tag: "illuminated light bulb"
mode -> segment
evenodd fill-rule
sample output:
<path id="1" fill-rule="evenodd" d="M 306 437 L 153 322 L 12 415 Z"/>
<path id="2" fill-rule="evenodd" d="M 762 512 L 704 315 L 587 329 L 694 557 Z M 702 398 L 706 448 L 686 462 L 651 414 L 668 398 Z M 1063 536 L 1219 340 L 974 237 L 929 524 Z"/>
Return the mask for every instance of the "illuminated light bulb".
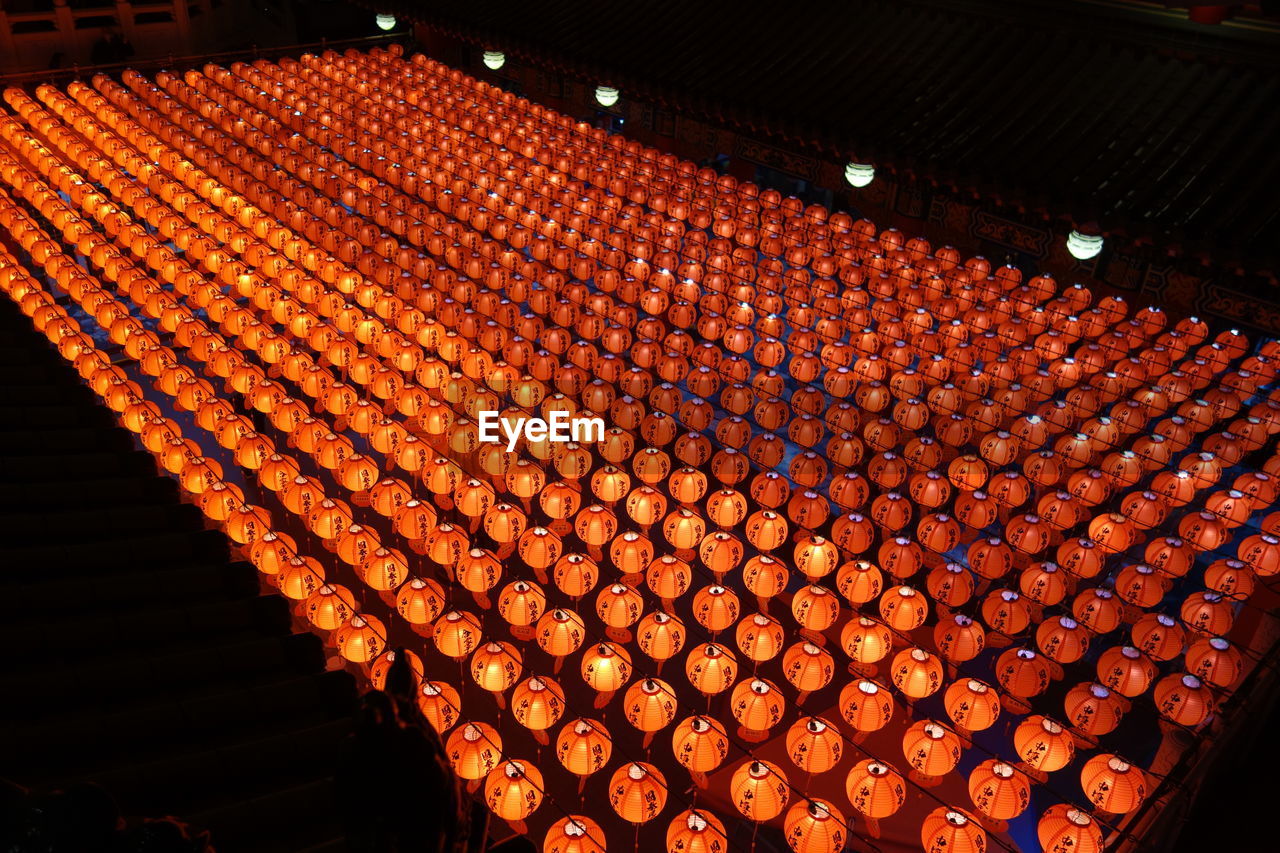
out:
<path id="1" fill-rule="evenodd" d="M 1080 260 L 1086 260 L 1096 257 L 1102 250 L 1104 243 L 1102 236 L 1082 233 L 1073 229 L 1067 237 L 1067 249 L 1072 256 Z"/>
<path id="2" fill-rule="evenodd" d="M 875 176 L 875 169 L 873 165 L 850 162 L 845 166 L 844 176 L 847 182 L 852 186 L 856 188 L 862 188 L 868 186 L 873 180 Z"/>
<path id="3" fill-rule="evenodd" d="M 619 90 L 614 87 L 600 85 L 595 89 L 595 97 L 598 103 L 606 108 L 611 107 L 616 104 L 620 96 Z"/>

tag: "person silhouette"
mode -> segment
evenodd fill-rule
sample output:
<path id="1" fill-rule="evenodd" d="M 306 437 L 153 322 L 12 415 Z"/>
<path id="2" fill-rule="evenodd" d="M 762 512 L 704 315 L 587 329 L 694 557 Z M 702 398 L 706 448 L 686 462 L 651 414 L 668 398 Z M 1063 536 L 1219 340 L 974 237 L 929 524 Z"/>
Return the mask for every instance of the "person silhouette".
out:
<path id="1" fill-rule="evenodd" d="M 354 853 L 397 853 L 415 851 L 430 853 L 453 853 L 464 849 L 469 835 L 470 809 L 447 759 L 442 740 L 421 713 L 414 698 L 415 679 L 402 648 L 387 675 L 384 691 L 371 691 L 362 698 L 353 734 L 345 741 L 334 777 L 349 849 Z"/>

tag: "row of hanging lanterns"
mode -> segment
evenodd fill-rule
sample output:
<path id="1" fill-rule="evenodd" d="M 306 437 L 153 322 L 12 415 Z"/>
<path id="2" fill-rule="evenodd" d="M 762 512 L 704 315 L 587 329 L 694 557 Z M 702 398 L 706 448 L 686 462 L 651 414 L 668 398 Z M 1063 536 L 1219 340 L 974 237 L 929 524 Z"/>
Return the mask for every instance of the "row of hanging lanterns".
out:
<path id="1" fill-rule="evenodd" d="M 469 676 L 532 732 L 546 732 L 560 725 L 556 755 L 570 772 L 576 767 L 596 773 L 611 763 L 607 754 L 599 765 L 574 763 L 579 755 L 600 756 L 603 731 L 585 718 L 565 720 L 567 710 L 557 680 L 549 674 L 524 675 L 519 664 L 531 640 L 544 650 L 581 654 L 583 678 L 603 697 L 623 695 L 629 723 L 648 736 L 672 726 L 675 759 L 694 775 L 713 772 L 721 763 L 701 760 L 706 743 L 730 738 L 714 718 L 696 715 L 678 723 L 670 700 L 680 689 L 656 676 L 642 675 L 627 648 L 633 639 L 621 639 L 634 627 L 634 641 L 647 656 L 659 649 L 679 623 L 659 609 L 641 619 L 647 591 L 657 600 L 674 602 L 691 592 L 687 565 L 680 563 L 681 545 L 722 547 L 706 527 L 686 542 L 678 536 L 697 516 L 685 508 L 672 514 L 672 553 L 652 556 L 636 564 L 644 586 L 612 583 L 600 586 L 592 617 L 614 634 L 595 642 L 583 642 L 586 624 L 573 602 L 559 599 L 566 607 L 552 607 L 546 593 L 565 594 L 570 575 L 547 583 L 560 564 L 554 558 L 541 567 L 549 579 L 519 577 L 497 588 L 505 560 L 464 547 L 469 532 L 439 519 L 446 506 L 461 511 L 475 503 L 477 526 L 486 536 L 517 517 L 506 510 L 489 522 L 495 498 L 486 496 L 498 486 L 443 473 L 449 485 L 425 503 L 407 499 L 412 488 L 398 484 L 377 493 L 379 466 L 366 467 L 340 430 L 310 432 L 304 421 L 350 416 L 364 400 L 357 391 L 314 386 L 315 408 L 295 422 L 280 421 L 277 427 L 298 454 L 310 454 L 321 467 L 335 473 L 338 492 L 314 479 L 291 480 L 299 464 L 274 461 L 284 447 L 254 433 L 235 413 L 268 380 L 264 372 L 254 373 L 235 351 L 284 360 L 311 347 L 313 340 L 289 330 L 290 323 L 319 301 L 302 302 L 278 289 L 263 300 L 257 285 L 240 290 L 238 278 L 226 283 L 227 291 L 201 289 L 182 264 L 163 255 L 155 238 L 117 231 L 157 278 L 134 278 L 130 287 L 119 276 L 128 269 L 106 252 L 111 242 L 83 231 L 67 207 L 18 171 L 19 165 L 5 154 L 0 169 L 6 181 L 64 233 L 64 239 L 79 248 L 81 238 L 99 274 L 111 278 L 138 308 L 164 325 L 166 312 L 179 304 L 178 297 L 221 319 L 215 327 L 192 318 L 164 331 L 178 346 L 231 382 L 237 405 L 222 408 L 215 393 L 194 406 L 198 425 L 215 442 L 235 451 L 237 463 L 255 465 L 260 472 L 279 471 L 278 490 L 284 507 L 327 543 L 340 562 L 357 568 L 360 580 L 378 593 L 395 594 L 393 616 L 412 624 L 434 623 L 433 647 L 442 654 L 469 662 Z M 942 692 L 955 729 L 934 721 L 919 721 L 904 734 L 902 751 L 913 771 L 925 779 L 953 772 L 961 734 L 991 727 L 1000 712 L 1000 695 L 1012 706 L 1033 699 L 1056 665 L 1069 664 L 1083 655 L 1092 629 L 1120 625 L 1120 616 L 1109 617 L 1105 598 L 1079 599 L 1072 615 L 1039 621 L 1035 633 L 1040 654 L 1028 648 L 1009 648 L 995 662 L 1002 694 L 980 680 L 945 677 L 943 658 L 918 645 L 901 646 L 890 658 L 896 631 L 904 635 L 925 626 L 932 613 L 916 604 L 927 596 L 909 584 L 886 584 L 879 570 L 914 562 L 912 550 L 886 539 L 875 566 L 865 560 L 838 569 L 842 545 L 818 538 L 785 559 L 813 581 L 837 574 L 840 596 L 851 605 L 877 603 L 879 620 L 863 615 L 843 623 L 840 644 L 857 665 L 885 662 L 888 686 L 871 678 L 855 680 L 842 689 L 838 706 L 841 718 L 859 732 L 882 727 L 893 713 L 892 689 L 913 700 Z M 222 479 L 219 467 L 188 444 L 130 387 L 127 378 L 104 365 L 105 356 L 83 340 L 77 327 L 45 296 L 32 278 L 6 277 L 6 287 L 65 354 L 75 357 L 90 375 L 86 377 L 131 429 L 144 437 L 154 434 L 156 451 L 211 518 L 226 525 L 229 535 L 252 548 L 256 565 L 276 569 L 269 573 L 283 593 L 301 604 L 315 628 L 327 632 L 344 659 L 370 667 L 376 681 L 376 666 L 386 661 L 387 625 L 378 615 L 358 612 L 347 588 L 330 583 L 326 560 L 297 556 L 296 541 L 282 552 L 275 545 L 286 542 L 284 531 L 262 533 L 263 516 Z M 716 692 L 727 695 L 740 728 L 733 740 L 748 744 L 769 732 L 796 697 L 831 683 L 831 653 L 815 639 L 840 622 L 839 600 L 816 582 L 795 593 L 791 613 L 803 633 L 787 639 L 787 630 L 765 611 L 753 615 L 742 612 L 734 591 L 717 583 L 697 589 L 692 598 L 696 623 L 713 634 L 734 628 L 734 644 L 698 643 L 685 657 L 692 686 L 711 685 L 730 659 L 725 648 L 734 648 L 751 660 L 780 660 L 786 684 L 754 675 L 740 679 L 729 673 Z M 1081 707 L 1082 717 L 1119 716 L 1112 693 L 1132 698 L 1152 689 L 1157 703 L 1174 721 L 1190 726 L 1203 722 L 1213 705 L 1204 681 L 1227 688 L 1236 682 L 1240 670 L 1230 664 L 1219 674 L 1219 664 L 1231 649 L 1217 635 L 1230 626 L 1230 604 L 1194 593 L 1181 610 L 1181 620 L 1166 626 L 1157 620 L 1133 628 L 1136 647 L 1112 646 L 1097 661 L 1098 686 L 1083 683 L 1068 696 L 1068 707 Z M 1032 715 L 1018 725 L 1012 739 L 1029 772 L 994 758 L 979 765 L 968 779 L 974 809 L 983 817 L 950 806 L 931 813 L 921 828 L 923 848 L 976 849 L 987 842 L 981 819 L 1005 820 L 1025 810 L 1028 789 L 1037 779 L 1028 773 L 1053 773 L 1073 762 L 1077 741 L 1055 719 Z M 484 801 L 502 818 L 520 823 L 537 811 L 546 785 L 540 770 L 525 760 L 502 757 L 501 736 L 489 722 L 460 719 L 461 694 L 445 681 L 423 681 L 420 701 L 427 716 L 472 763 L 458 771 L 482 784 Z M 751 820 L 782 820 L 788 838 L 840 848 L 849 824 L 839 808 L 829 801 L 793 796 L 794 783 L 780 766 L 748 756 L 735 766 L 728 785 L 737 812 Z M 68 158 L 78 157 L 80 167 L 90 169 L 110 194 L 144 217 L 143 197 L 127 193 L 121 174 L 106 175 L 112 167 L 107 159 L 92 160 L 56 127 L 59 118 L 70 122 L 95 145 L 107 146 L 103 126 L 113 126 L 125 140 L 142 147 L 150 131 L 120 122 L 121 112 L 86 88 L 73 88 L 74 101 L 48 88 L 37 93 L 55 112 L 46 113 L 19 93 L 9 96 L 22 116 Z M 31 217 L 10 206 L 4 212 L 22 247 L 56 273 L 60 286 L 76 291 L 81 307 L 126 348 L 163 384 L 165 354 L 161 344 L 130 318 L 129 307 L 71 267 Z M 515 642 L 488 637 L 481 619 L 455 609 L 445 612 L 446 588 L 435 580 L 409 577 L 408 558 L 381 545 L 401 535 L 412 551 L 419 542 L 424 556 L 450 571 L 450 577 L 474 595 L 495 597 L 497 611 L 513 629 L 533 629 L 533 634 Z M 1101 811 L 1114 814 L 1132 811 L 1144 801 L 1149 785 L 1144 773 L 1118 756 L 1102 751 L 1085 761 L 1079 777 L 1085 798 Z M 621 817 L 640 823 L 654 818 L 667 807 L 667 775 L 655 765 L 625 759 L 614 767 L 608 786 L 610 805 Z M 124 211 L 71 177 L 16 121 L 5 121 L 5 137 L 42 172 L 55 180 L 84 214 L 99 218 L 105 228 L 119 228 Z M 848 773 L 847 796 L 854 810 L 870 821 L 888 818 L 898 811 L 909 782 L 887 764 L 868 758 Z M 588 560 L 603 560 L 607 544 L 612 564 L 622 566 L 626 557 L 613 558 L 613 542 L 623 553 L 642 540 L 602 534 L 606 508 L 599 506 L 560 534 L 545 530 L 528 540 L 512 537 L 513 551 L 535 574 L 541 559 L 534 554 L 553 536 L 577 537 L 585 549 L 599 548 L 599 556 L 586 555 Z M 732 527 L 747 521 L 749 545 L 761 552 L 752 564 L 754 593 L 769 598 L 771 567 L 762 558 L 788 538 L 778 513 L 763 512 L 737 519 Z M 932 632 L 937 651 L 953 664 L 972 660 L 984 639 L 979 624 L 969 616 L 961 613 L 939 619 Z M 158 197 L 177 201 L 185 185 L 226 214 L 266 225 L 253 209 L 191 172 L 182 184 L 158 172 L 151 175 Z M 981 616 L 991 628 L 1019 635 L 1034 623 L 1029 606 L 1007 590 L 984 599 Z M 1070 809 L 1045 812 L 1040 821 L 1041 838 L 1093 839 L 1098 828 L 1084 811 Z M 836 724 L 808 717 L 787 728 L 786 739 L 796 747 L 823 744 L 828 754 L 845 747 Z M 956 457 L 945 478 L 966 495 L 980 492 L 990 474 L 978 475 L 979 463 L 1002 468 L 1008 461 L 994 453 L 994 459 Z M 403 502 L 382 514 L 395 530 L 367 530 L 353 521 L 351 505 L 333 496 L 348 488 L 353 502 L 363 492 L 373 508 L 383 499 Z M 1182 653 L 1182 639 L 1170 653 L 1160 649 L 1184 623 L 1198 633 L 1186 656 L 1187 674 L 1172 673 L 1157 681 L 1152 657 L 1166 661 Z M 547 845 L 585 843 L 602 835 L 572 814 L 552 826 L 545 837 Z M 1123 552 L 1137 533 L 1103 515 L 1098 526 L 1089 524 L 1090 541 Z M 707 812 L 692 810 L 674 817 L 667 838 L 697 838 L 719 825 Z M 1169 575 L 1125 569 L 1116 579 L 1134 605 L 1143 607 L 1151 582 L 1142 578 L 1182 577 L 1190 565 Z M 1022 590 L 1038 604 L 1055 600 L 1058 578 L 1046 567 L 1022 578 Z M 420 465 L 398 450 L 387 462 L 402 468 L 429 486 L 435 476 L 430 453 L 424 453 Z M 282 81 L 245 67 L 244 97 L 262 97 Z M 210 205 L 208 214 L 196 214 L 194 195 L 181 203 L 215 235 L 224 234 L 231 221 Z M 1260 575 L 1274 574 L 1275 552 L 1260 539 L 1261 551 L 1242 565 Z M 308 258 L 318 276 L 333 276 L 332 287 L 356 287 L 338 263 L 326 268 L 323 258 Z M 394 66 L 388 54 L 363 66 L 351 79 L 374 79 Z M 254 323 L 277 323 L 290 336 L 276 347 Z M 177 382 L 180 372 L 173 372 L 172 398 L 179 402 L 194 389 L 192 378 Z M 942 572 L 926 593 L 945 594 L 954 574 L 941 565 Z M 233 334 L 226 325 L 237 299 L 243 299 L 246 313 Z M 633 473 L 645 483 L 652 455 L 637 455 Z M 134 174 L 145 174 L 149 164 L 127 152 L 121 154 Z M 1040 534 L 1012 527 L 1006 535 L 1017 542 L 1030 541 Z M 206 346 L 198 341 L 214 341 L 217 326 L 227 330 L 227 346 Z M 312 68 L 337 72 L 332 59 L 311 58 Z M 256 236 L 246 235 L 236 254 L 249 258 Z M 693 474 L 670 485 L 672 497 L 680 498 Z M 1216 571 L 1219 582 L 1242 571 L 1224 563 Z M 1217 484 L 1221 464 L 1212 475 L 1206 473 L 1197 490 Z M 124 92 L 106 80 L 94 83 L 121 100 Z M 550 493 L 545 479 L 530 492 L 530 498 Z M 159 283 L 172 274 L 175 289 L 169 297 Z M 581 579 L 587 560 L 565 568 Z M 1219 515 L 1211 512 L 1206 530 L 1217 530 Z M 350 313 L 353 336 L 359 341 L 357 313 Z M 215 89 L 200 91 L 206 110 Z M 190 79 L 196 82 L 232 77 L 215 75 Z M 1258 507 L 1245 502 L 1245 519 Z M 275 407 L 270 394 L 256 398 Z M 969 563 L 981 564 L 971 547 Z M 587 457 L 585 473 L 598 464 Z M 289 321 L 273 315 L 287 305 L 284 315 Z M 343 120 L 335 118 L 331 126 L 342 129 Z M 90 109 L 97 124 L 85 123 Z M 671 473 L 667 466 L 655 485 Z M 1089 576 L 1074 569 L 1072 578 Z M 1101 724 L 1092 734 L 1106 735 Z M 180 219 L 163 227 L 176 229 Z M 209 268 L 210 281 L 220 274 Z M 957 576 L 968 577 L 963 566 Z"/>
<path id="2" fill-rule="evenodd" d="M 449 750 L 467 757 L 455 764 L 464 779 L 484 779 L 484 797 L 498 815 L 517 823 L 536 810 L 542 788 L 542 774 L 526 763 L 513 760 L 499 762 L 500 735 L 484 723 L 468 723 L 455 729 L 449 739 Z M 790 796 L 781 769 L 766 762 L 754 761 L 741 765 L 730 784 L 744 817 L 766 821 L 780 815 Z M 620 814 L 652 815 L 660 811 L 666 795 L 659 771 L 651 765 L 633 762 L 616 771 L 609 786 L 610 800 Z M 793 806 L 786 815 L 787 835 L 817 844 L 820 849 L 840 850 L 847 828 L 839 810 L 824 800 L 807 800 Z M 937 844 L 980 843 L 985 837 L 964 811 L 939 809 L 928 817 L 922 827 L 922 842 L 928 850 Z M 873 821 L 896 810 L 892 799 L 888 809 L 864 799 L 863 789 L 892 772 L 883 765 L 864 761 L 850 772 L 847 784 L 851 801 Z M 547 850 L 561 843 L 593 843 L 600 837 L 599 826 L 589 818 L 571 815 L 555 823 L 544 840 Z M 50 299 L 32 301 L 32 295 L 42 294 L 33 278 L 20 282 L 10 279 L 4 283 L 10 293 L 21 298 L 24 308 L 38 304 L 55 311 L 63 310 Z M 694 811 L 674 818 L 668 834 L 703 831 L 715 819 Z M 1007 765 L 988 761 L 971 776 L 971 785 L 990 785 L 978 779 L 1012 779 L 1014 771 Z M 1068 821 L 1070 837 L 1080 838 L 1084 827 L 1092 826 L 1087 816 L 1077 811 L 1066 811 L 1061 819 Z M 559 752 L 562 762 L 574 754 L 568 726 L 560 740 Z M 1128 772 L 1128 766 L 1113 757 L 1105 767 L 1111 774 Z M 715 724 L 696 716 L 689 733 L 710 730 Z M 573 737 L 591 734 L 596 731 L 589 723 L 572 724 Z M 108 359 L 90 345 L 81 352 L 106 365 Z M 982 809 L 992 817 L 1011 816 L 1016 812 L 993 807 Z M 1042 837 L 1056 833 L 1048 813 L 1040 828 Z M 1111 776 L 1107 776 L 1108 803 L 1120 795 Z M 820 733 L 824 727 L 811 720 L 804 728 L 809 733 Z M 920 731 L 928 737 L 942 737 L 927 724 Z M 362 617 L 354 616 L 348 623 L 358 628 L 366 625 Z M 45 315 L 46 330 L 56 333 L 59 328 Z"/>
<path id="3" fill-rule="evenodd" d="M 1090 260 L 1101 252 L 1104 242 L 1094 226 L 1083 231 L 1075 229 L 1071 230 L 1066 239 L 1066 246 L 1070 255 L 1079 260 Z M 867 188 L 875 178 L 875 167 L 871 164 L 851 161 L 845 165 L 843 174 L 846 182 L 855 189 Z M 618 88 L 601 84 L 594 89 L 594 97 L 597 103 L 606 108 L 614 107 L 621 96 Z M 505 52 L 487 48 L 482 54 L 482 63 L 491 70 L 499 70 L 504 67 L 506 61 Z M 395 17 L 379 15 L 379 26 L 386 30 L 395 27 Z M 383 17 L 389 18 L 389 25 L 383 26 Z"/>

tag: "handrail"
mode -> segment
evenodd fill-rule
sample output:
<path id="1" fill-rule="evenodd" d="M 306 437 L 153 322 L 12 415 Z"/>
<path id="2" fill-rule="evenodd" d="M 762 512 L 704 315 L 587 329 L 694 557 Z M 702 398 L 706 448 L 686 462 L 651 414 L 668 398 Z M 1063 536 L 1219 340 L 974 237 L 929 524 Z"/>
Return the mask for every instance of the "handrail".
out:
<path id="1" fill-rule="evenodd" d="M 1114 839 L 1108 849 L 1112 853 L 1139 853 L 1161 849 L 1160 840 L 1151 836 L 1158 833 L 1165 842 L 1172 843 L 1179 835 L 1197 798 L 1197 793 L 1186 794 L 1189 788 L 1196 788 L 1220 769 L 1223 758 L 1232 752 L 1227 745 L 1237 743 L 1247 730 L 1256 728 L 1265 717 L 1266 708 L 1274 709 L 1280 700 L 1280 675 L 1266 663 L 1280 653 L 1279 638 L 1238 686 L 1218 711 L 1219 718 L 1224 720 L 1224 726 L 1212 736 L 1216 749 L 1206 751 L 1197 747 L 1187 749 L 1138 809 L 1127 817 L 1125 824 L 1131 828 L 1147 822 L 1151 828 L 1136 840 L 1127 835 Z M 1173 807 L 1178 796 L 1184 797 L 1182 808 Z M 1257 711 L 1260 706 L 1263 712 L 1245 716 L 1244 712 L 1251 709 Z"/>

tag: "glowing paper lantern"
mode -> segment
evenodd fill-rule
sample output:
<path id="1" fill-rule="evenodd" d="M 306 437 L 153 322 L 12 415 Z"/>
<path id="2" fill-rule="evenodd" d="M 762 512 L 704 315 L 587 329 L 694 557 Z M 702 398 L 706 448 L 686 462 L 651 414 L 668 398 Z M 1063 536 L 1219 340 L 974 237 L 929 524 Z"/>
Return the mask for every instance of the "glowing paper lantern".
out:
<path id="1" fill-rule="evenodd" d="M 1128 706 L 1124 699 L 1102 684 L 1094 683 L 1080 683 L 1070 690 L 1064 700 L 1064 712 L 1075 733 L 1082 735 L 1085 741 L 1089 742 L 1114 730 L 1119 724 Z"/>
<path id="2" fill-rule="evenodd" d="M 566 769 L 582 778 L 582 783 L 590 775 L 604 768 L 609 761 L 612 751 L 612 738 L 602 723 L 584 718 L 580 718 L 571 721 L 562 728 L 556 743 L 556 757 Z"/>
<path id="3" fill-rule="evenodd" d="M 985 853 L 988 847 L 986 834 L 973 816 L 960 809 L 941 807 L 930 812 L 921 823 L 921 843 L 924 853 Z"/>
<path id="4" fill-rule="evenodd" d="M 1075 740 L 1060 723 L 1040 715 L 1034 715 L 1025 719 L 1015 730 L 1013 739 L 1016 751 L 1029 768 L 1046 773 L 1058 770 L 1070 763 L 1075 753 Z"/>
<path id="5" fill-rule="evenodd" d="M 472 781 L 485 778 L 498 766 L 502 752 L 502 740 L 497 731 L 490 725 L 477 721 L 456 727 L 451 733 L 445 744 L 446 754 L 455 773 L 464 780 Z"/>
<path id="6" fill-rule="evenodd" d="M 1158 681 L 1154 688 L 1153 697 L 1158 711 L 1162 717 L 1178 725 L 1193 728 L 1205 722 L 1213 712 L 1216 704 L 1211 690 L 1195 675 L 1174 673 Z"/>
<path id="7" fill-rule="evenodd" d="M 386 630 L 381 621 L 374 617 L 366 615 L 355 615 L 335 631 L 335 640 L 340 655 L 349 661 L 360 663 L 371 661 L 379 656 L 386 647 Z"/>
<path id="8" fill-rule="evenodd" d="M 1100 853 L 1104 848 L 1103 829 L 1087 813 L 1067 803 L 1058 803 L 1045 810 L 1037 825 L 1037 836 L 1044 853 Z"/>
<path id="9" fill-rule="evenodd" d="M 693 686 L 706 695 L 714 695 L 728 689 L 733 684 L 737 670 L 737 662 L 733 655 L 716 643 L 706 643 L 691 649 L 686 658 L 686 675 Z"/>
<path id="10" fill-rule="evenodd" d="M 858 732 L 868 732 L 877 731 L 889 722 L 893 714 L 893 701 L 889 691 L 871 680 L 852 681 L 842 689 L 839 700 L 839 706 L 842 715 Z"/>
<path id="11" fill-rule="evenodd" d="M 566 708 L 563 690 L 554 679 L 532 676 L 515 686 L 512 692 L 511 701 L 512 712 L 517 722 L 532 732 L 540 743 L 548 743 L 549 739 L 545 731 L 559 720 Z"/>
<path id="12" fill-rule="evenodd" d="M 1128 813 L 1138 808 L 1146 796 L 1148 784 L 1144 772 L 1117 756 L 1103 753 L 1090 758 L 1081 770 L 1081 784 L 1087 798 L 1100 810 L 1115 814 Z"/>
<path id="13" fill-rule="evenodd" d="M 847 826 L 844 816 L 829 802 L 819 799 L 806 799 L 796 803 L 788 810 L 783 823 L 784 837 L 789 847 L 796 853 L 837 853 L 844 849 L 847 833 Z"/>
<path id="14" fill-rule="evenodd" d="M 980 731 L 989 728 L 999 717 L 1001 706 L 998 693 L 988 685 L 975 679 L 961 679 L 951 684 L 944 693 L 944 701 L 947 713 L 958 728 L 969 731 Z"/>
<path id="15" fill-rule="evenodd" d="M 741 725 L 739 732 L 747 740 L 757 741 L 766 739 L 771 728 L 779 722 L 785 711 L 785 702 L 782 692 L 770 681 L 758 678 L 742 680 L 732 691 L 730 707 L 735 717 Z"/>
<path id="16" fill-rule="evenodd" d="M 677 710 L 677 700 L 675 692 L 671 685 L 660 679 L 648 678 L 633 683 L 626 691 L 623 702 L 626 716 L 629 723 L 639 730 L 646 733 L 646 747 L 654 733 L 669 725 L 674 720 Z"/>
<path id="17" fill-rule="evenodd" d="M 941 688 L 943 681 L 943 667 L 938 657 L 920 648 L 911 648 L 899 652 L 893 659 L 891 673 L 895 686 L 911 699 L 920 699 L 930 695 Z"/>
<path id="18" fill-rule="evenodd" d="M 834 660 L 831 654 L 824 649 L 812 643 L 802 642 L 789 647 L 783 657 L 783 672 L 786 679 L 800 692 L 796 700 L 802 702 L 809 692 L 822 689 L 832 680 L 835 672 Z"/>
<path id="19" fill-rule="evenodd" d="M 610 804 L 618 815 L 630 823 L 641 824 L 653 819 L 664 807 L 667 796 L 667 786 L 664 778 L 654 765 L 641 762 L 631 762 L 618 769 L 610 780 L 608 791 Z"/>
<path id="20" fill-rule="evenodd" d="M 873 836 L 878 837 L 877 822 L 896 813 L 905 802 L 907 794 L 907 784 L 900 774 L 888 765 L 873 759 L 867 759 L 856 763 L 846 777 L 846 794 L 852 806 L 868 820 Z"/>
<path id="21" fill-rule="evenodd" d="M 424 681 L 419 689 L 418 706 L 423 715 L 437 732 L 443 733 L 457 724 L 461 706 L 461 699 L 456 689 L 445 682 Z"/>
<path id="22" fill-rule="evenodd" d="M 1199 639 L 1186 650 L 1185 665 L 1189 673 L 1218 688 L 1228 689 L 1234 686 L 1243 673 L 1244 661 L 1242 653 L 1225 638 L 1214 637 Z"/>
<path id="23" fill-rule="evenodd" d="M 543 853 L 606 853 L 605 834 L 601 827 L 591 818 L 580 815 L 569 815 L 556 821 L 548 830 L 542 845 Z"/>
<path id="24" fill-rule="evenodd" d="M 922 720 L 912 725 L 904 735 L 902 745 L 904 756 L 919 779 L 934 780 L 952 771 L 960 760 L 963 748 L 960 738 L 945 726 L 930 720 Z"/>
<path id="25" fill-rule="evenodd" d="M 724 853 L 728 850 L 727 835 L 724 827 L 718 818 L 710 812 L 694 809 L 690 809 L 675 816 L 669 825 L 666 835 L 666 853 Z"/>
<path id="26" fill-rule="evenodd" d="M 789 727 L 786 737 L 787 754 L 791 761 L 800 769 L 809 773 L 821 773 L 831 769 L 838 763 L 843 753 L 843 736 L 829 722 L 818 717 L 802 717 Z"/>
<path id="27" fill-rule="evenodd" d="M 1031 784 L 1027 777 L 1010 764 L 994 759 L 988 759 L 977 766 L 969 775 L 969 790 L 971 799 L 979 811 L 994 820 L 1009 820 L 1024 812 L 1030 802 Z"/>
<path id="28" fill-rule="evenodd" d="M 571 611 L 558 608 L 545 612 L 537 622 L 535 637 L 538 644 L 544 651 L 556 658 L 555 671 L 559 672 L 565 657 L 574 652 L 580 647 L 586 635 L 584 622 L 578 614 Z"/>
<path id="29" fill-rule="evenodd" d="M 534 812 L 541 805 L 544 790 L 543 777 L 535 766 L 524 761 L 508 760 L 489 774 L 484 784 L 484 796 L 486 804 L 495 815 L 517 825 Z"/>
<path id="30" fill-rule="evenodd" d="M 581 663 L 581 670 L 584 681 L 604 697 L 609 696 L 629 680 L 631 673 L 631 662 L 629 654 L 626 649 L 609 642 L 601 642 L 584 654 Z"/>
<path id="31" fill-rule="evenodd" d="M 719 721 L 712 717 L 699 715 L 684 719 L 674 727 L 672 738 L 672 747 L 676 760 L 688 769 L 701 788 L 706 785 L 706 774 L 718 768 L 728 755 L 729 745 L 727 734 Z"/>
<path id="32" fill-rule="evenodd" d="M 635 631 L 637 644 L 641 651 L 657 662 L 659 673 L 664 662 L 680 652 L 685 643 L 685 627 L 679 619 L 661 611 L 655 611 L 643 617 L 637 625 Z"/>
<path id="33" fill-rule="evenodd" d="M 730 781 L 730 795 L 736 808 L 747 819 L 759 822 L 771 820 L 780 814 L 788 801 L 789 789 L 787 778 L 781 769 L 767 761 L 749 760 L 736 769 Z"/>
<path id="34" fill-rule="evenodd" d="M 763 613 L 757 613 L 743 619 L 738 624 L 735 632 L 738 649 L 748 658 L 758 663 L 770 660 L 779 654 L 785 638 L 785 630 L 779 621 Z"/>

